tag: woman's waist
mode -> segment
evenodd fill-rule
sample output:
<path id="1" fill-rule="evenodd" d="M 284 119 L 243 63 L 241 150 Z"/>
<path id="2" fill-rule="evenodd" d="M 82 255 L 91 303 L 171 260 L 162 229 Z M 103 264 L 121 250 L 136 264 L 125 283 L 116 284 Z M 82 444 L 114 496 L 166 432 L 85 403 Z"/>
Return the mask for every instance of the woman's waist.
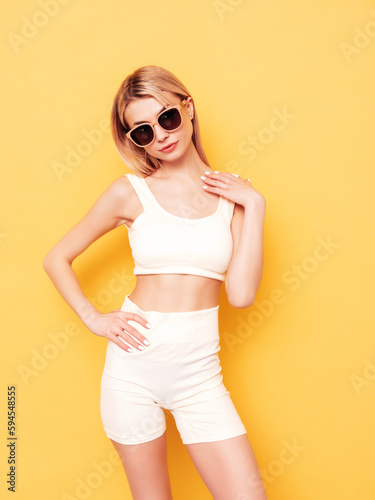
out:
<path id="1" fill-rule="evenodd" d="M 131 326 L 133 326 L 155 345 L 155 341 L 160 341 L 156 343 L 201 343 L 205 344 L 213 342 L 218 342 L 219 338 L 218 328 L 219 324 L 218 313 L 219 309 L 219 305 L 209 308 L 191 311 L 172 311 L 164 312 L 156 310 L 143 310 L 127 294 L 121 309 L 123 311 L 137 314 L 146 320 L 151 324 L 151 328 L 144 327 L 135 320 L 127 320 Z"/>
<path id="2" fill-rule="evenodd" d="M 157 275 L 138 275 L 136 285 L 133 291 L 128 295 L 131 301 L 144 311 L 175 312 L 192 312 L 201 310 L 210 309 L 217 307 L 222 281 L 206 277 L 180 274 L 159 274 Z"/>

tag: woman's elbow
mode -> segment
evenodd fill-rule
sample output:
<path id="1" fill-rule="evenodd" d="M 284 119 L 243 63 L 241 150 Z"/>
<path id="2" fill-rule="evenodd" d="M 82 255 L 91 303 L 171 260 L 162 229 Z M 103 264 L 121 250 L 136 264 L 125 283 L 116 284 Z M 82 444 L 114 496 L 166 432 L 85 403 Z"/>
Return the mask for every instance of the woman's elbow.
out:
<path id="1" fill-rule="evenodd" d="M 42 262 L 43 268 L 47 274 L 48 274 L 51 269 L 53 260 L 51 251 L 49 251 L 44 257 Z"/>
<path id="2" fill-rule="evenodd" d="M 238 293 L 232 294 L 228 293 L 228 301 L 232 307 L 238 308 L 241 309 L 250 307 L 254 302 L 255 298 L 255 295 L 245 294 L 242 295 Z"/>
<path id="3" fill-rule="evenodd" d="M 55 249 L 55 247 L 53 247 L 44 257 L 42 263 L 44 270 L 49 274 L 56 265 L 62 258 L 63 260 L 63 256 L 58 253 Z"/>

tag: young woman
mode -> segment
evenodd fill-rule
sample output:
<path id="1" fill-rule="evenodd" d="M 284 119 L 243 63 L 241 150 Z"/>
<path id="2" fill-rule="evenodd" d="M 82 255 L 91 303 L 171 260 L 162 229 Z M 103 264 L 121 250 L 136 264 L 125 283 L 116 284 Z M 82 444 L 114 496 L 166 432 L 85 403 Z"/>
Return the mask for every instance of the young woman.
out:
<path id="1" fill-rule="evenodd" d="M 251 185 L 250 180 L 227 172 L 214 171 L 209 165 L 202 146 L 194 101 L 185 86 L 170 72 L 157 66 L 144 66 L 128 76 L 121 85 L 114 100 L 111 117 L 112 132 L 118 151 L 134 173 L 129 173 L 111 183 L 85 216 L 49 251 L 43 262 L 45 270 L 62 296 L 91 332 L 109 340 L 101 387 L 101 414 L 105 431 L 121 458 L 134 500 L 172 500 L 166 457 L 166 426 L 163 408 L 171 411 L 182 439 L 199 473 L 215 500 L 262 500 L 266 498 L 258 466 L 243 424 L 223 383 L 219 358 L 218 299 L 223 281 L 229 302 L 235 308 L 247 308 L 252 304 L 261 280 L 263 260 L 263 229 L 265 213 L 265 198 Z M 126 225 L 135 265 L 136 287 L 126 297 L 121 310 L 100 313 L 84 295 L 71 265 L 74 259 L 103 234 L 122 225 Z"/>

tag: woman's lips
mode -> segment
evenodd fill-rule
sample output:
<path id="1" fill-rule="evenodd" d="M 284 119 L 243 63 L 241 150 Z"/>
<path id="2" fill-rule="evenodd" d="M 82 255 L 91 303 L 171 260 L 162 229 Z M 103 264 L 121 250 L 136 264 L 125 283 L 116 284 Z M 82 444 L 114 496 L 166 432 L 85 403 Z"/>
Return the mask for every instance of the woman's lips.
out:
<path id="1" fill-rule="evenodd" d="M 161 149 L 162 152 L 169 152 L 173 150 L 174 150 L 175 147 L 178 141 L 177 141 L 173 143 L 164 148 Z"/>

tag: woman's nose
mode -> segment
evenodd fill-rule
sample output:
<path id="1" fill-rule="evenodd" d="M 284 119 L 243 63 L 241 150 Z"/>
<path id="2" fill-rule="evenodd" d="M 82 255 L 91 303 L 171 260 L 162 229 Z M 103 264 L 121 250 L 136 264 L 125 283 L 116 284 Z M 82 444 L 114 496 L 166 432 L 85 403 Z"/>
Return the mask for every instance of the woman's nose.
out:
<path id="1" fill-rule="evenodd" d="M 162 128 L 159 124 L 155 124 L 154 127 L 155 138 L 160 141 L 164 139 L 169 136 L 169 133 Z"/>

